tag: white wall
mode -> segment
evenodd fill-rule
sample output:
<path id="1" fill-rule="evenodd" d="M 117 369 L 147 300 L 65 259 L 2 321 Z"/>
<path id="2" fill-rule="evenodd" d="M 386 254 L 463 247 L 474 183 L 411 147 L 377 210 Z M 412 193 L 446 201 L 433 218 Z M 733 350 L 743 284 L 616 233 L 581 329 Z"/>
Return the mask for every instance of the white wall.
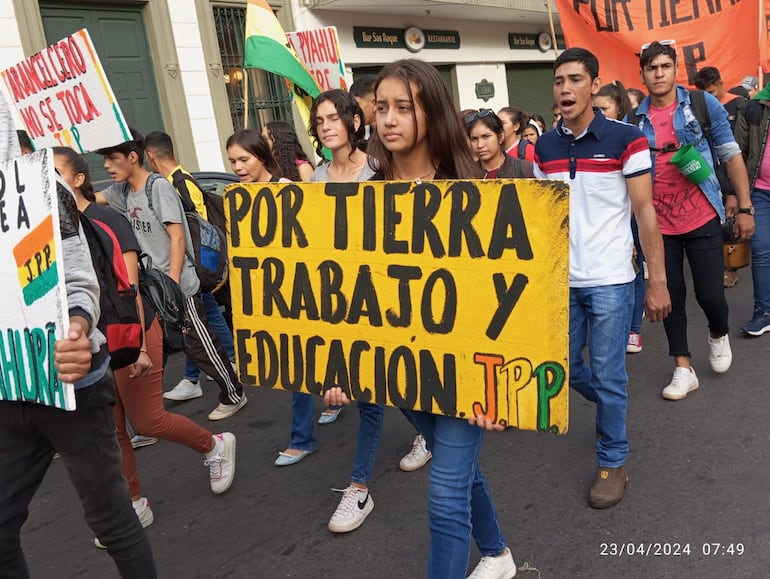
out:
<path id="1" fill-rule="evenodd" d="M 431 63 L 444 64 L 463 63 L 492 64 L 512 62 L 553 62 L 553 51 L 544 53 L 536 48 L 525 50 L 511 50 L 508 45 L 508 33 L 534 33 L 547 32 L 547 26 L 517 22 L 464 21 L 426 17 L 416 18 L 370 13 L 352 13 L 340 11 L 311 10 L 304 8 L 298 0 L 292 0 L 296 30 L 302 30 L 336 25 L 340 42 L 342 58 L 346 66 L 358 66 L 382 64 L 403 58 L 416 57 Z M 425 49 L 415 54 L 405 49 L 369 48 L 357 48 L 353 36 L 353 26 L 370 27 L 401 28 L 416 26 L 422 29 L 458 30 L 462 44 L 460 49 Z"/>
<path id="2" fill-rule="evenodd" d="M 0 0 L 0 69 L 5 69 L 18 62 L 24 59 L 25 55 L 23 50 L 15 12 L 12 0 Z M 8 103 L 13 103 L 13 99 L 10 96 L 4 82 L 0 80 L 0 84 L 6 95 L 6 99 Z M 13 114 L 17 128 L 24 128 L 14 106 L 13 108 Z"/>
<path id="3" fill-rule="evenodd" d="M 222 159 L 222 145 L 218 135 L 206 65 L 200 34 L 200 30 L 194 0 L 169 0 L 168 4 L 178 59 L 179 68 L 187 105 L 198 163 L 200 170 L 215 171 L 226 171 Z"/>
<path id="4" fill-rule="evenodd" d="M 504 64 L 499 63 L 495 64 L 459 64 L 455 67 L 459 97 L 459 110 L 470 109 L 490 108 L 496 111 L 503 107 L 508 106 L 509 101 L 507 86 L 506 69 Z M 495 93 L 494 97 L 486 102 L 476 97 L 475 90 L 475 84 L 485 80 L 494 84 Z"/>

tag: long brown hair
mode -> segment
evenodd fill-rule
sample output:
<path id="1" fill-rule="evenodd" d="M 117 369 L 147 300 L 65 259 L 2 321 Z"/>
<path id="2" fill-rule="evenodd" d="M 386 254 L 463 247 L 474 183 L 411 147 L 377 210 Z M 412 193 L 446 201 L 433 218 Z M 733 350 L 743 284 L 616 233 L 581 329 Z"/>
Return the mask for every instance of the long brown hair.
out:
<path id="1" fill-rule="evenodd" d="M 376 77 L 374 88 L 375 96 L 382 80 L 395 77 L 404 83 L 411 103 L 414 126 L 418 127 L 414 106 L 415 100 L 419 101 L 428 119 L 428 132 L 426 136 L 431 157 L 437 169 L 437 176 L 445 177 L 449 176 L 464 179 L 481 177 L 480 169 L 475 163 L 468 147 L 465 130 L 454 107 L 448 90 L 439 72 L 433 66 L 418 59 L 403 59 L 385 66 Z M 367 151 L 372 169 L 381 171 L 386 179 L 393 178 L 392 154 L 384 145 L 375 132 L 368 145 Z M 413 94 L 411 82 L 417 89 Z"/>
<path id="2" fill-rule="evenodd" d="M 261 133 L 253 129 L 248 128 L 238 130 L 226 140 L 226 149 L 228 149 L 233 145 L 237 144 L 260 160 L 264 164 L 266 171 L 275 177 L 282 177 L 284 176 L 275 159 L 272 153 L 268 142 Z"/>

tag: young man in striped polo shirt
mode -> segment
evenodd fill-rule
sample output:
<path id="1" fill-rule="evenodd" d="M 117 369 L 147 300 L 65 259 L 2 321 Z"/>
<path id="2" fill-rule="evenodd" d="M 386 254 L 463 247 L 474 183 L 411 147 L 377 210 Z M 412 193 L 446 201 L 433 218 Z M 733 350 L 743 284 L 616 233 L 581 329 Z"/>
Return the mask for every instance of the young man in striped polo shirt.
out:
<path id="1" fill-rule="evenodd" d="M 631 212 L 636 216 L 641 242 L 649 269 L 649 283 L 644 302 L 648 319 L 653 322 L 663 319 L 670 311 L 663 255 L 663 243 L 652 201 L 651 162 L 649 145 L 638 128 L 607 118 L 591 105 L 600 84 L 598 59 L 583 48 L 570 48 L 562 53 L 554 63 L 554 99 L 563 116 L 554 130 L 543 134 L 536 144 L 535 173 L 536 178 L 562 179 L 570 183 L 570 329 L 570 386 L 596 405 L 596 448 L 598 471 L 589 494 L 589 504 L 596 509 L 610 507 L 622 500 L 628 479 L 625 462 L 629 446 L 626 431 L 627 399 L 627 375 L 625 365 L 625 350 L 634 300 L 632 255 Z M 588 364 L 583 357 L 583 349 L 588 344 Z"/>

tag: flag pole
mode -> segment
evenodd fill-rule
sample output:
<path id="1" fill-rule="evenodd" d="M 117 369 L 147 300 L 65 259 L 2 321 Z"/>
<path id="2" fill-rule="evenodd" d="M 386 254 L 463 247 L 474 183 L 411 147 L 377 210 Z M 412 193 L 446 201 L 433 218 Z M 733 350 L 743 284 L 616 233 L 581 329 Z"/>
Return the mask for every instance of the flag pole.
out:
<path id="1" fill-rule="evenodd" d="M 248 92 L 249 80 L 249 75 L 248 77 L 249 69 L 244 67 L 244 72 L 243 79 L 244 85 L 243 89 L 244 97 L 244 124 L 243 129 L 248 128 L 249 104 L 249 96 Z"/>
<path id="2" fill-rule="evenodd" d="M 549 18 L 550 30 L 555 58 L 558 58 L 557 40 L 556 38 L 554 22 L 551 7 L 550 0 L 545 0 L 545 4 L 547 9 Z"/>

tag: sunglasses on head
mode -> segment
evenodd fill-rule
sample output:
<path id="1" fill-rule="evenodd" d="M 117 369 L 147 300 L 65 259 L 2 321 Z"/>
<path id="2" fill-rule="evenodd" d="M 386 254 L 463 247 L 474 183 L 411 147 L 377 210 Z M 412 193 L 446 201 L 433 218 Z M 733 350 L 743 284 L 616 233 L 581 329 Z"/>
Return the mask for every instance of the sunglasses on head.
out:
<path id="1" fill-rule="evenodd" d="M 491 109 L 481 109 L 476 112 L 472 113 L 465 118 L 466 124 L 469 124 L 478 119 L 486 117 L 490 115 L 495 115 L 494 111 Z"/>
<path id="2" fill-rule="evenodd" d="M 652 43 L 647 43 L 642 45 L 639 52 L 643 52 L 651 46 L 655 42 L 663 46 L 671 46 L 676 51 L 676 41 L 673 39 L 669 39 L 665 40 L 655 41 Z"/>

